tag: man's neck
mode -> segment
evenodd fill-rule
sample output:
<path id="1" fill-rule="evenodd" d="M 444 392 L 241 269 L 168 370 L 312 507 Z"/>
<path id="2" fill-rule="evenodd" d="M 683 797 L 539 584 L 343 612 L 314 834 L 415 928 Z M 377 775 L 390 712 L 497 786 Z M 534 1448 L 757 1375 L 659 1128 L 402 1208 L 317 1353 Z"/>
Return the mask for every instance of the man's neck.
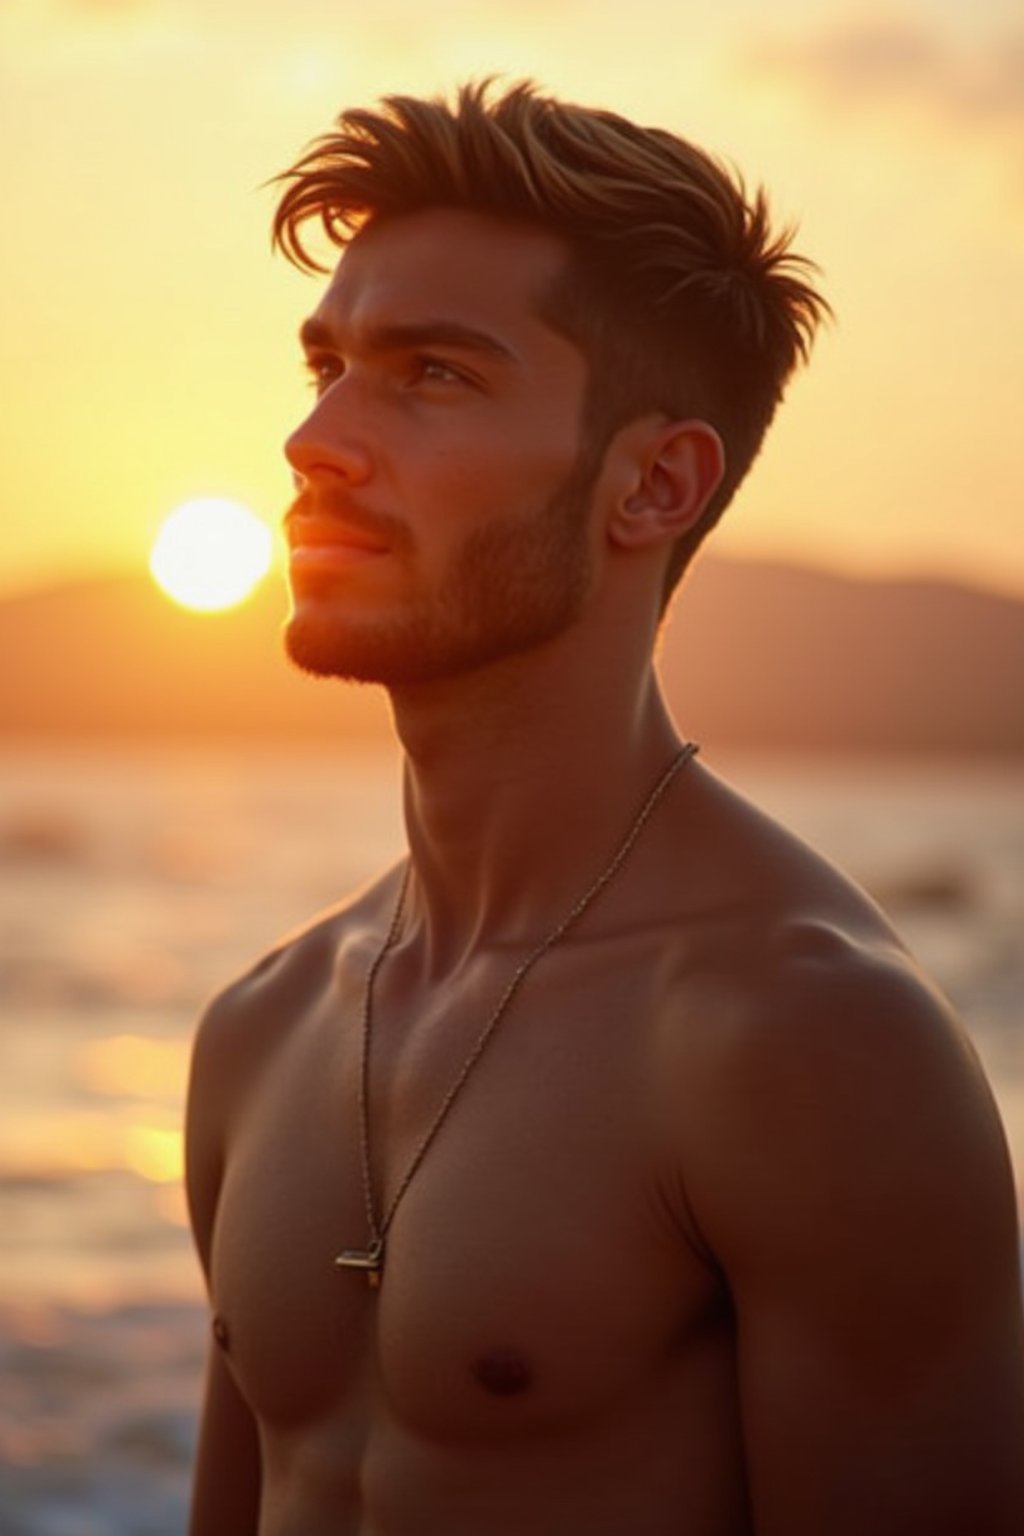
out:
<path id="1" fill-rule="evenodd" d="M 480 674 L 392 695 L 396 726 L 405 750 L 404 802 L 413 873 L 407 930 L 418 929 L 423 965 L 435 976 L 451 971 L 482 946 L 534 944 L 553 928 L 612 857 L 654 784 L 680 747 L 649 661 L 631 670 L 625 661 L 568 678 L 556 647 L 555 654 L 507 664 Z"/>

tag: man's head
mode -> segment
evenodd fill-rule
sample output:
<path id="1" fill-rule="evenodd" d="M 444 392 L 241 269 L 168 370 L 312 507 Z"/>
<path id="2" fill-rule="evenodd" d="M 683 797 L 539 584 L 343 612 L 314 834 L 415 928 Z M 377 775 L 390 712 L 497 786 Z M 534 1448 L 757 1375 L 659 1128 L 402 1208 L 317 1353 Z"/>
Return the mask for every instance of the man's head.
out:
<path id="1" fill-rule="evenodd" d="M 639 127 L 614 114 L 556 102 L 525 83 L 493 97 L 486 84 L 463 87 L 454 104 L 391 96 L 380 111 L 351 110 L 281 178 L 287 185 L 274 218 L 274 239 L 306 271 L 327 271 L 305 243 L 305 223 L 314 218 L 335 246 L 342 247 L 369 225 L 434 208 L 464 210 L 548 231 L 564 242 L 569 257 L 538 302 L 543 319 L 582 350 L 588 366 L 584 428 L 592 460 L 620 427 L 651 412 L 706 421 L 715 428 L 725 448 L 725 475 L 696 524 L 677 540 L 668 562 L 663 593 L 665 602 L 699 544 L 720 516 L 756 455 L 786 384 L 828 307 L 809 283 L 810 264 L 790 251 L 788 233 L 773 234 L 763 193 L 748 198 L 741 183 L 705 153 L 667 132 Z"/>

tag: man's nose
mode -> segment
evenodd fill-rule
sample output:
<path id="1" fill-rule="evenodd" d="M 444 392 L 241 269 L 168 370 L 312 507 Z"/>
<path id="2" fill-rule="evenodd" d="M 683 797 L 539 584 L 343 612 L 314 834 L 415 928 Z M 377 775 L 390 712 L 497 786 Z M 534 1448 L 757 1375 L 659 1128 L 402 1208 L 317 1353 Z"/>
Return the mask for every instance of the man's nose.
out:
<path id="1" fill-rule="evenodd" d="M 365 484 L 373 475 L 373 457 L 364 423 L 359 423 L 354 412 L 346 408 L 338 383 L 316 401 L 312 410 L 287 439 L 284 446 L 285 457 L 295 473 L 298 484 L 318 472 L 336 475 L 353 485 Z"/>

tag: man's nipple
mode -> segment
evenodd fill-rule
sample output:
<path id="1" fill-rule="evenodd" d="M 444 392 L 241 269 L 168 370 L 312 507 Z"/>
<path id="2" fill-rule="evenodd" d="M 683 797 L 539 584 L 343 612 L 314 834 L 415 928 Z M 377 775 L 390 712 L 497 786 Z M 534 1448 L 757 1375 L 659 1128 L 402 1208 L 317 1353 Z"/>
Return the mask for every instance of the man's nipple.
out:
<path id="1" fill-rule="evenodd" d="M 507 1348 L 497 1348 L 489 1351 L 475 1362 L 472 1368 L 475 1379 L 487 1392 L 500 1396 L 512 1396 L 527 1391 L 533 1384 L 533 1371 L 527 1359 L 518 1350 Z"/>
<path id="2" fill-rule="evenodd" d="M 230 1353 L 230 1336 L 228 1326 L 224 1317 L 218 1313 L 213 1316 L 211 1322 L 211 1331 L 214 1339 L 224 1355 Z"/>

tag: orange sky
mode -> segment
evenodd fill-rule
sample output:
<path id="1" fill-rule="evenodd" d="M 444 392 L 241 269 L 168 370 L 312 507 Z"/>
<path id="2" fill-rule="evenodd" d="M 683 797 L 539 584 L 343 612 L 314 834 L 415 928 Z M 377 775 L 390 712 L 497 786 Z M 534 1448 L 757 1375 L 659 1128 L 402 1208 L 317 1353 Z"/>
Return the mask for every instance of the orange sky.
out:
<path id="1" fill-rule="evenodd" d="M 271 194 L 258 187 L 343 107 L 392 90 L 433 91 L 480 73 L 531 74 L 556 91 L 677 129 L 736 162 L 750 181 L 764 180 L 782 217 L 801 221 L 800 247 L 820 261 L 839 320 L 791 391 L 759 464 L 715 538 L 721 552 L 798 558 L 853 570 L 926 572 L 985 582 L 1024 595 L 1021 418 L 1024 384 L 1024 28 L 1016 0 L 937 0 L 869 6 L 812 0 L 665 0 L 450 0 L 427 8 L 415 0 L 376 0 L 362 8 L 327 0 L 5 0 L 0 6 L 0 112 L 5 133 L 0 448 L 7 505 L 0 592 L 112 567 L 141 569 L 158 522 L 182 499 L 209 494 L 242 498 L 274 522 L 290 491 L 279 444 L 306 402 L 293 335 L 316 290 L 267 251 Z"/>

